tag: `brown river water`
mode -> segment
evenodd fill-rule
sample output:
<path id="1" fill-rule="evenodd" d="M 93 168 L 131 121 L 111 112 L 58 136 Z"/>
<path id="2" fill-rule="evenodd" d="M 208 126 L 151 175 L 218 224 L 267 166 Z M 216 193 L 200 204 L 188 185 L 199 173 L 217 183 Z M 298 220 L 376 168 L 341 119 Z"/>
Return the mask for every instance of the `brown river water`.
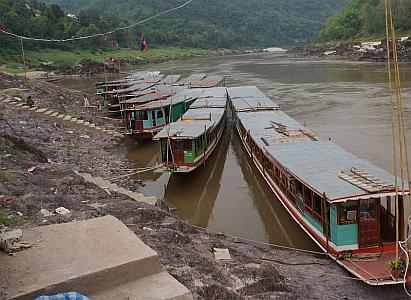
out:
<path id="1" fill-rule="evenodd" d="M 387 170 L 391 170 L 392 158 L 391 137 L 386 74 L 386 65 L 377 63 L 365 63 L 342 61 L 299 59 L 285 55 L 265 54 L 203 58 L 152 65 L 151 69 L 185 76 L 196 71 L 227 76 L 226 86 L 255 85 L 280 105 L 281 109 L 323 138 L 328 138 L 360 157 L 366 158 L 375 164 Z M 195 225 L 246 238 L 281 245 L 316 250 L 317 247 L 291 218 L 273 194 L 248 157 L 230 121 L 221 142 L 205 165 L 190 175 L 170 175 L 166 173 L 149 172 L 135 177 L 142 180 L 146 185 L 140 189 L 145 194 L 165 198 L 172 206 L 176 207 L 175 213 L 181 218 Z M 158 147 L 156 143 L 139 144 L 126 139 L 118 150 L 136 164 L 129 168 L 155 166 L 158 160 Z M 401 65 L 407 135 L 409 141 L 411 136 L 411 64 Z M 94 93 L 93 82 L 104 78 L 95 79 L 66 79 L 60 83 L 71 88 Z"/>

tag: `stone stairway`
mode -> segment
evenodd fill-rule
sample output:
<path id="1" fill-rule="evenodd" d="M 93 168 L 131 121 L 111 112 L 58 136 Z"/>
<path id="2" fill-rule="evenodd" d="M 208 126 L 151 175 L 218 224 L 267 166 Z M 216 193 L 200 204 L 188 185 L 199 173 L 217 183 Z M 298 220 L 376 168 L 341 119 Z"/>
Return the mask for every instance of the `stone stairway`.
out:
<path id="1" fill-rule="evenodd" d="M 14 257 L 0 254 L 0 264 L 2 272 L 5 276 L 0 276 L 0 286 L 5 288 L 5 299 L 31 299 L 43 295 L 52 295 L 65 292 L 76 291 L 93 299 L 102 300 L 110 299 L 179 300 L 186 300 L 193 299 L 188 289 L 163 270 L 157 253 L 146 245 L 120 221 L 111 215 L 100 218 L 54 225 L 35 227 L 23 231 L 23 240 L 36 245 L 32 248 L 16 253 Z"/>
<path id="2" fill-rule="evenodd" d="M 87 173 L 82 173 L 75 171 L 77 175 L 81 176 L 86 181 L 94 184 L 109 193 L 114 192 L 119 193 L 125 195 L 134 200 L 142 202 L 153 205 L 155 205 L 157 198 L 155 197 L 147 197 L 145 196 L 141 193 L 137 193 L 123 188 L 114 183 L 110 183 L 110 182 L 100 177 L 93 177 L 91 174 Z"/>
<path id="3" fill-rule="evenodd" d="M 2 103 L 15 106 L 15 107 L 25 109 L 48 117 L 53 118 L 59 121 L 65 121 L 88 128 L 103 132 L 109 135 L 116 137 L 123 137 L 123 134 L 120 133 L 113 130 L 107 129 L 97 126 L 94 124 L 77 118 L 70 115 L 67 115 L 50 109 L 44 108 L 39 108 L 38 106 L 32 107 L 27 106 L 20 100 L 3 96 L 0 100 Z"/>

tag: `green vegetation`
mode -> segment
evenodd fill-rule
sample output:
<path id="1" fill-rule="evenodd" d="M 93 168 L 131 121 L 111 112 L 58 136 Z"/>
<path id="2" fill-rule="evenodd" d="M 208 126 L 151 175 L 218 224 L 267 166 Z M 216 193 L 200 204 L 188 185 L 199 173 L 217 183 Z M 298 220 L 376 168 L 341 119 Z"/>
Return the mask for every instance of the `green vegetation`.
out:
<path id="1" fill-rule="evenodd" d="M 0 94 L 5 94 L 11 97 L 16 97 L 22 100 L 22 101 L 26 101 L 26 97 L 22 91 L 20 89 L 16 88 L 11 88 L 9 89 L 5 89 L 0 91 Z M 1 173 L 0 175 L 0 181 L 1 179 Z"/>
<path id="2" fill-rule="evenodd" d="M 150 48 L 167 45 L 188 48 L 220 48 L 259 47 L 277 45 L 289 45 L 314 39 L 327 18 L 346 4 L 348 0 L 236 0 L 226 1 L 216 0 L 200 1 L 196 0 L 182 9 L 160 17 L 130 30 L 117 32 L 111 36 L 53 45 L 61 49 L 87 48 L 92 49 L 110 47 L 115 40 L 121 47 L 139 48 L 140 33 L 144 30 Z M 60 4 L 65 9 L 76 13 L 78 19 L 65 16 L 59 5 L 40 3 L 33 0 L 0 0 L 0 21 L 14 33 L 30 36 L 53 38 L 66 38 L 103 32 L 141 20 L 157 13 L 184 3 L 187 0 L 117 0 L 79 0 L 75 1 L 59 0 L 43 0 L 43 2 Z M 26 47 L 36 49 L 50 47 L 41 42 L 26 42 Z M 10 47 L 18 47 L 17 40 L 4 38 L 0 41 Z"/>
<path id="3" fill-rule="evenodd" d="M 12 180 L 14 177 L 14 176 L 7 172 L 8 171 L 0 170 L 0 182 L 4 182 Z"/>
<path id="4" fill-rule="evenodd" d="M 173 58 L 178 59 L 215 53 L 216 49 L 229 48 L 257 48 L 276 45 L 291 45 L 315 40 L 318 32 L 328 17 L 345 5 L 350 0 L 236 0 L 226 1 L 216 0 L 200 1 L 196 0 L 184 8 L 125 31 L 120 31 L 108 36 L 63 43 L 49 43 L 38 41 L 23 41 L 28 69 L 37 69 L 42 62 L 53 62 L 55 66 L 75 65 L 84 59 L 103 61 L 111 57 L 156 62 Z M 165 10 L 182 4 L 187 0 L 154 0 L 150 1 L 140 0 L 77 0 L 73 1 L 61 0 L 0 0 L 0 27 L 20 35 L 51 39 L 63 39 L 100 33 L 131 24 Z M 20 40 L 0 33 L 0 71 L 15 73 L 23 72 Z M 141 31 L 144 31 L 149 47 L 149 53 L 139 53 Z M 76 15 L 68 15 L 67 11 Z"/>
<path id="5" fill-rule="evenodd" d="M 3 209 L 0 209 L 0 227 L 7 226 L 7 227 L 11 227 L 23 225 L 26 221 L 21 217 L 14 216 L 10 214 L 7 210 Z"/>
<path id="6" fill-rule="evenodd" d="M 320 33 L 320 41 L 335 41 L 354 40 L 360 38 L 382 37 L 385 36 L 385 19 L 384 0 L 352 0 L 349 4 L 334 16 L 330 18 L 325 26 Z M 411 0 L 398 0 L 393 2 L 393 13 L 395 17 L 395 27 L 398 32 L 409 32 L 411 29 Z"/>
<path id="7" fill-rule="evenodd" d="M 141 61 L 142 65 L 150 61 L 153 63 L 164 61 L 171 59 L 181 59 L 200 56 L 213 55 L 218 51 L 201 49 L 170 47 L 162 47 L 153 49 L 146 53 L 140 51 L 121 48 L 113 50 L 101 50 L 97 51 L 85 50 L 66 51 L 57 49 L 45 49 L 40 51 L 30 50 L 25 52 L 27 67 L 31 70 L 38 69 L 42 62 L 53 62 L 53 65 L 59 68 L 67 65 L 72 66 L 79 64 L 83 60 L 90 60 L 102 62 L 106 61 L 111 56 L 126 60 Z M 0 71 L 12 73 L 20 73 L 24 71 L 22 61 L 21 54 L 17 52 L 1 55 L 0 51 Z"/>

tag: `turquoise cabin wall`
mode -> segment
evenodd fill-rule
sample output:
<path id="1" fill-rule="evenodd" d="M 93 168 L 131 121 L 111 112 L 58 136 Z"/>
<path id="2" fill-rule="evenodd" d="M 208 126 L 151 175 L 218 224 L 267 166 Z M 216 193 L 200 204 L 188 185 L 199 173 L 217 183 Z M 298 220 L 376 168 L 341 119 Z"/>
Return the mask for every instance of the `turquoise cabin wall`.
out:
<path id="1" fill-rule="evenodd" d="M 330 224 L 331 240 L 335 245 L 340 246 L 344 246 L 349 245 L 358 244 L 358 224 L 354 224 L 340 225 L 337 224 L 337 215 L 336 206 L 332 205 L 330 208 Z"/>
<path id="2" fill-rule="evenodd" d="M 149 120 L 143 120 L 143 127 L 144 129 L 151 128 L 152 126 L 152 115 L 151 111 L 147 111 L 148 119 Z"/>
<path id="3" fill-rule="evenodd" d="M 320 224 L 314 219 L 309 215 L 306 213 L 304 213 L 304 218 L 319 231 L 322 233 L 323 233 L 323 229 L 321 224 Z"/>

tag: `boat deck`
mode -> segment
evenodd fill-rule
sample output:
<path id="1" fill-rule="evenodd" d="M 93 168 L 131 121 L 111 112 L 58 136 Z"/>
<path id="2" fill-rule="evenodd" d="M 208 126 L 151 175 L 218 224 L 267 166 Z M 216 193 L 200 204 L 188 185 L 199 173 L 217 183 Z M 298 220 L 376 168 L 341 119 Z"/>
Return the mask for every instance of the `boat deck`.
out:
<path id="1" fill-rule="evenodd" d="M 343 260 L 339 260 L 337 262 L 343 266 L 352 273 L 363 280 L 372 285 L 381 285 L 388 284 L 403 283 L 403 279 L 399 278 L 396 282 L 391 276 L 390 268 L 387 263 L 390 260 L 395 258 L 395 251 L 388 251 L 390 252 L 385 252 L 378 256 L 378 254 L 370 257 L 366 259 L 356 258 L 354 257 L 350 258 L 346 258 Z"/>

